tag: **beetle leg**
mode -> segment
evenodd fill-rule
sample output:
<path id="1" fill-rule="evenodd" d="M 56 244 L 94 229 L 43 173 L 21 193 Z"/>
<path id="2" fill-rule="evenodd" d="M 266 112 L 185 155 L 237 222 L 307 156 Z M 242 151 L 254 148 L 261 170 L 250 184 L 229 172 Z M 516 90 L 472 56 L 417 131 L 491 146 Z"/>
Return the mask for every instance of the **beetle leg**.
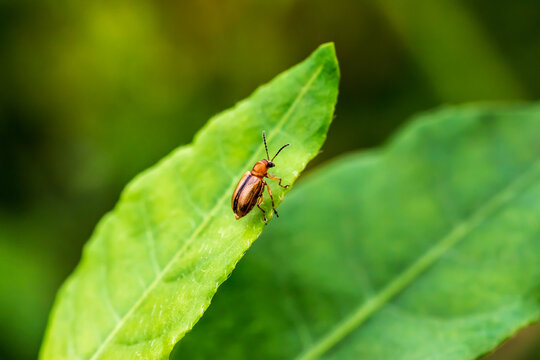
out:
<path id="1" fill-rule="evenodd" d="M 263 199 L 262 194 L 261 195 L 258 200 L 257 203 L 257 207 L 261 210 L 263 214 L 263 218 L 265 223 L 266 226 L 267 224 L 267 219 L 265 215 L 265 210 L 260 207 L 260 203 L 261 204 Z"/>
<path id="2" fill-rule="evenodd" d="M 276 177 L 270 174 L 269 175 L 268 173 L 266 177 L 272 180 L 279 181 L 278 185 L 284 188 L 288 188 L 290 186 L 288 185 L 282 185 L 281 183 L 282 179 L 278 177 Z"/>
<path id="3" fill-rule="evenodd" d="M 266 186 L 271 200 L 272 206 L 272 208 L 276 216 L 279 217 L 277 210 L 276 211 L 273 197 L 272 192 L 269 185 L 267 183 Z"/>

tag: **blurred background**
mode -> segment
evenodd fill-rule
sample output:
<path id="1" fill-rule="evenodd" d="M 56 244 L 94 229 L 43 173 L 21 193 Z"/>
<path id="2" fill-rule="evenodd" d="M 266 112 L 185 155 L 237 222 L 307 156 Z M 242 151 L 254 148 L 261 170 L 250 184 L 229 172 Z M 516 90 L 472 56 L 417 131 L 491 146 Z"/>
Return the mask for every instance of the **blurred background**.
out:
<path id="1" fill-rule="evenodd" d="M 132 177 L 180 145 L 190 142 L 194 134 L 211 116 L 249 95 L 256 87 L 308 56 L 321 42 L 335 41 L 342 77 L 336 116 L 323 152 L 310 167 L 350 150 L 378 146 L 412 114 L 445 104 L 491 100 L 534 100 L 540 96 L 540 3 L 536 0 L 505 1 L 501 0 L 343 0 L 331 2 L 319 0 L 235 0 L 137 1 L 117 0 L 82 2 L 43 0 L 0 0 L 0 274 L 0 359 L 35 359 L 56 290 L 77 264 L 82 248 L 100 217 L 114 206 L 123 187 Z M 531 359 L 540 357 L 540 329 L 536 326 L 524 332 L 497 351 L 490 359 Z"/>

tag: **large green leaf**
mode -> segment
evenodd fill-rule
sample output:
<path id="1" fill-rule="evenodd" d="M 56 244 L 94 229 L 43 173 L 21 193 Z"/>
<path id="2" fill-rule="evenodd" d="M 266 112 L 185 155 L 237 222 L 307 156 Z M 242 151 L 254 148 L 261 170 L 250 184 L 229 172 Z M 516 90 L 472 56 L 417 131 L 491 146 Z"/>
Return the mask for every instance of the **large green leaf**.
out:
<path id="1" fill-rule="evenodd" d="M 540 312 L 540 106 L 484 107 L 469 106 L 429 113 L 416 120 L 380 152 L 354 154 L 343 158 L 309 176 L 298 186 L 282 208 L 279 226 L 271 226 L 240 264 L 231 278 L 221 289 L 206 317 L 179 344 L 173 353 L 176 359 L 374 359 L 471 359 L 489 351 L 520 328 L 538 319 Z"/>
<path id="2" fill-rule="evenodd" d="M 138 177 L 128 185 L 115 209 L 102 219 L 84 250 L 81 263 L 59 292 L 41 352 L 41 359 L 159 359 L 167 357 L 175 344 L 198 320 L 208 306 L 213 295 L 264 227 L 261 214 L 257 209 L 241 220 L 235 220 L 230 205 L 231 195 L 242 174 L 251 168 L 256 161 L 266 157 L 260 133 L 266 129 L 271 153 L 287 141 L 292 145 L 278 157 L 275 173 L 283 178 L 285 184 L 292 183 L 309 160 L 317 154 L 326 136 L 336 100 L 339 74 L 333 44 L 322 45 L 304 62 L 281 75 L 230 110 L 215 117 L 196 137 L 192 145 L 181 147 L 157 165 Z M 273 184 L 276 203 L 281 202 L 285 192 Z M 269 214 L 270 204 L 267 197 L 264 206 Z"/>

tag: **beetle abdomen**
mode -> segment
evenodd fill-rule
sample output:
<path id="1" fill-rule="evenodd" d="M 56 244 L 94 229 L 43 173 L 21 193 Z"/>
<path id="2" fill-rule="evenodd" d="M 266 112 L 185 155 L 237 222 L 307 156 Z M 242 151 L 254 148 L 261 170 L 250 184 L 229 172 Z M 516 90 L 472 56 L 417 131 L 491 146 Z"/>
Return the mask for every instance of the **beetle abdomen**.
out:
<path id="1" fill-rule="evenodd" d="M 237 220 L 249 213 L 256 204 L 264 188 L 264 183 L 262 179 L 252 175 L 248 170 L 240 180 L 233 194 L 231 201 L 232 208 Z"/>

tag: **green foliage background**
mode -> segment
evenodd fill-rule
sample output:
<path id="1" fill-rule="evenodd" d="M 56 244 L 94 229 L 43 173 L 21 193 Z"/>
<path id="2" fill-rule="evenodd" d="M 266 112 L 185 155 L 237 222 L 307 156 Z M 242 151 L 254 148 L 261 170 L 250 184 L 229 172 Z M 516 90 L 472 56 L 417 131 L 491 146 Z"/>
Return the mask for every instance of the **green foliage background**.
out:
<path id="1" fill-rule="evenodd" d="M 337 114 L 322 154 L 311 163 L 310 168 L 349 150 L 373 147 L 384 141 L 409 115 L 441 104 L 490 100 L 537 99 L 540 95 L 540 5 L 534 0 L 505 1 L 407 0 L 399 2 L 389 0 L 291 1 L 138 1 L 57 2 L 50 0 L 0 0 L 0 230 L 0 359 L 32 359 L 36 356 L 56 289 L 79 261 L 82 245 L 89 237 L 98 219 L 116 203 L 121 189 L 132 177 L 179 145 L 190 142 L 194 133 L 214 114 L 248 95 L 253 89 L 307 56 L 320 42 L 335 41 L 342 75 Z M 519 344 L 521 358 L 537 356 L 533 344 L 540 336 L 534 332 Z"/>

